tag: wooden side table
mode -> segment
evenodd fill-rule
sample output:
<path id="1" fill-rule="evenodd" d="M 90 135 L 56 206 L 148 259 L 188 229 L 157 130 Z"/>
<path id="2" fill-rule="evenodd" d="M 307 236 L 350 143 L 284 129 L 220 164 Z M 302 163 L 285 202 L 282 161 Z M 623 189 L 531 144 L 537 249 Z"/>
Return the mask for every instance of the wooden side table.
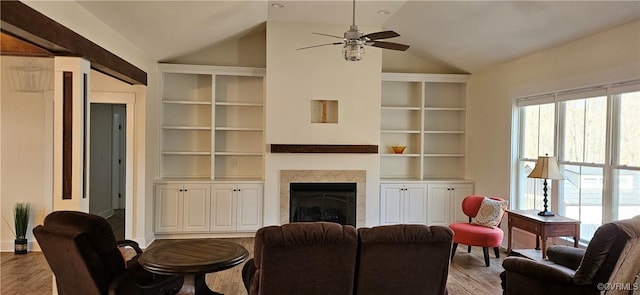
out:
<path id="1" fill-rule="evenodd" d="M 224 270 L 235 266 L 243 262 L 248 258 L 249 254 L 245 248 L 238 244 L 217 239 L 190 239 L 186 240 L 171 241 L 161 245 L 151 247 L 142 253 L 138 261 L 147 270 L 154 273 L 169 275 L 179 275 L 184 277 L 182 288 L 178 291 L 177 295 L 195 294 L 219 294 L 208 289 L 205 282 L 205 274 Z"/>
<path id="2" fill-rule="evenodd" d="M 580 236 L 580 221 L 562 216 L 539 216 L 537 210 L 508 210 L 508 247 L 507 251 L 511 253 L 512 247 L 512 228 L 516 227 L 536 235 L 536 250 L 540 250 L 540 240 L 542 243 L 541 247 L 542 251 L 542 259 L 546 259 L 547 241 L 547 237 L 553 237 L 568 236 L 574 238 L 574 245 L 577 249 Z"/>

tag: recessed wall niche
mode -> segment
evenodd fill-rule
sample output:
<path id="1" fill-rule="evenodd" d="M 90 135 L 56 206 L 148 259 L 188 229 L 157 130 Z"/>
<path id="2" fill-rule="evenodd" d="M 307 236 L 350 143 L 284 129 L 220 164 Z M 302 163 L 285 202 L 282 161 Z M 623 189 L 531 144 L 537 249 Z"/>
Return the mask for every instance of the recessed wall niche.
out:
<path id="1" fill-rule="evenodd" d="M 311 112 L 310 116 L 311 120 L 311 123 L 338 123 L 338 100 L 311 100 Z"/>

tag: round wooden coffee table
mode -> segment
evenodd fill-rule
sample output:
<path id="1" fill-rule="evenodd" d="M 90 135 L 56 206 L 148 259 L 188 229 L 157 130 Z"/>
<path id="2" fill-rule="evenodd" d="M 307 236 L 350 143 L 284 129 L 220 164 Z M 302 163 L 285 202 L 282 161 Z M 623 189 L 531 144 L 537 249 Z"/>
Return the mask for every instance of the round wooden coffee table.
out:
<path id="1" fill-rule="evenodd" d="M 184 281 L 181 289 L 177 294 L 220 294 L 210 290 L 206 285 L 205 280 L 205 274 L 225 270 L 235 266 L 245 261 L 249 255 L 248 251 L 240 245 L 235 243 L 216 239 L 192 239 L 188 240 L 171 241 L 155 246 L 149 248 L 143 252 L 139 259 L 139 263 L 147 270 L 154 273 L 168 275 L 179 275 L 184 277 Z"/>

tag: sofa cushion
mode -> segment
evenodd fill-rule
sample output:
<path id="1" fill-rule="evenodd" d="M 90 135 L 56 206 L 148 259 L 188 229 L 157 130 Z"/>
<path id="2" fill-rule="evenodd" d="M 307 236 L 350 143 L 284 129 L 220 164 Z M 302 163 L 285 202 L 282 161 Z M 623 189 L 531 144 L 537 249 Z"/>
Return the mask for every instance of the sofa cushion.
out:
<path id="1" fill-rule="evenodd" d="M 453 232 L 449 228 L 441 226 L 411 225 L 402 224 L 398 225 L 380 226 L 370 228 L 358 228 L 359 243 L 359 255 L 356 279 L 356 294 L 374 295 L 379 294 L 446 294 L 446 286 Z"/>
<path id="2" fill-rule="evenodd" d="M 472 246 L 491 247 L 498 247 L 502 243 L 504 232 L 498 227 L 491 228 L 477 225 L 470 223 L 453 223 L 448 226 L 455 232 L 453 239 L 455 243 Z"/>
<path id="3" fill-rule="evenodd" d="M 567 267 L 573 270 L 577 270 L 583 258 L 585 253 L 585 249 L 571 247 L 563 245 L 552 245 L 547 248 L 547 254 L 549 261 L 553 262 L 560 265 Z"/>
<path id="4" fill-rule="evenodd" d="M 251 278 L 245 278 L 245 282 L 252 284 L 247 288 L 251 294 L 352 294 L 353 290 L 357 248 L 357 238 L 356 231 L 353 226 L 324 222 L 313 222 L 309 223 L 293 223 L 280 226 L 271 226 L 260 228 L 256 234 L 254 248 L 254 262 L 256 269 Z"/>

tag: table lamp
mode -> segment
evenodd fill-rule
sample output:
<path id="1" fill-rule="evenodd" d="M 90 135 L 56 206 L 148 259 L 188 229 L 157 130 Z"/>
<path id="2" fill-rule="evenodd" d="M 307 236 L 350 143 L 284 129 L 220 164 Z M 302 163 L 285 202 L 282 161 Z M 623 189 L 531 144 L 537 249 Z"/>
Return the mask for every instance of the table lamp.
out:
<path id="1" fill-rule="evenodd" d="M 547 179 L 558 180 L 563 180 L 564 178 L 560 171 L 555 157 L 550 157 L 547 155 L 543 156 L 539 156 L 539 157 L 535 166 L 531 173 L 528 176 L 528 178 L 544 179 L 543 186 L 544 198 L 543 200 L 544 204 L 544 210 L 539 212 L 538 215 L 543 216 L 555 216 L 552 212 L 547 210 L 548 206 L 547 191 L 548 191 L 547 184 L 548 186 Z"/>

